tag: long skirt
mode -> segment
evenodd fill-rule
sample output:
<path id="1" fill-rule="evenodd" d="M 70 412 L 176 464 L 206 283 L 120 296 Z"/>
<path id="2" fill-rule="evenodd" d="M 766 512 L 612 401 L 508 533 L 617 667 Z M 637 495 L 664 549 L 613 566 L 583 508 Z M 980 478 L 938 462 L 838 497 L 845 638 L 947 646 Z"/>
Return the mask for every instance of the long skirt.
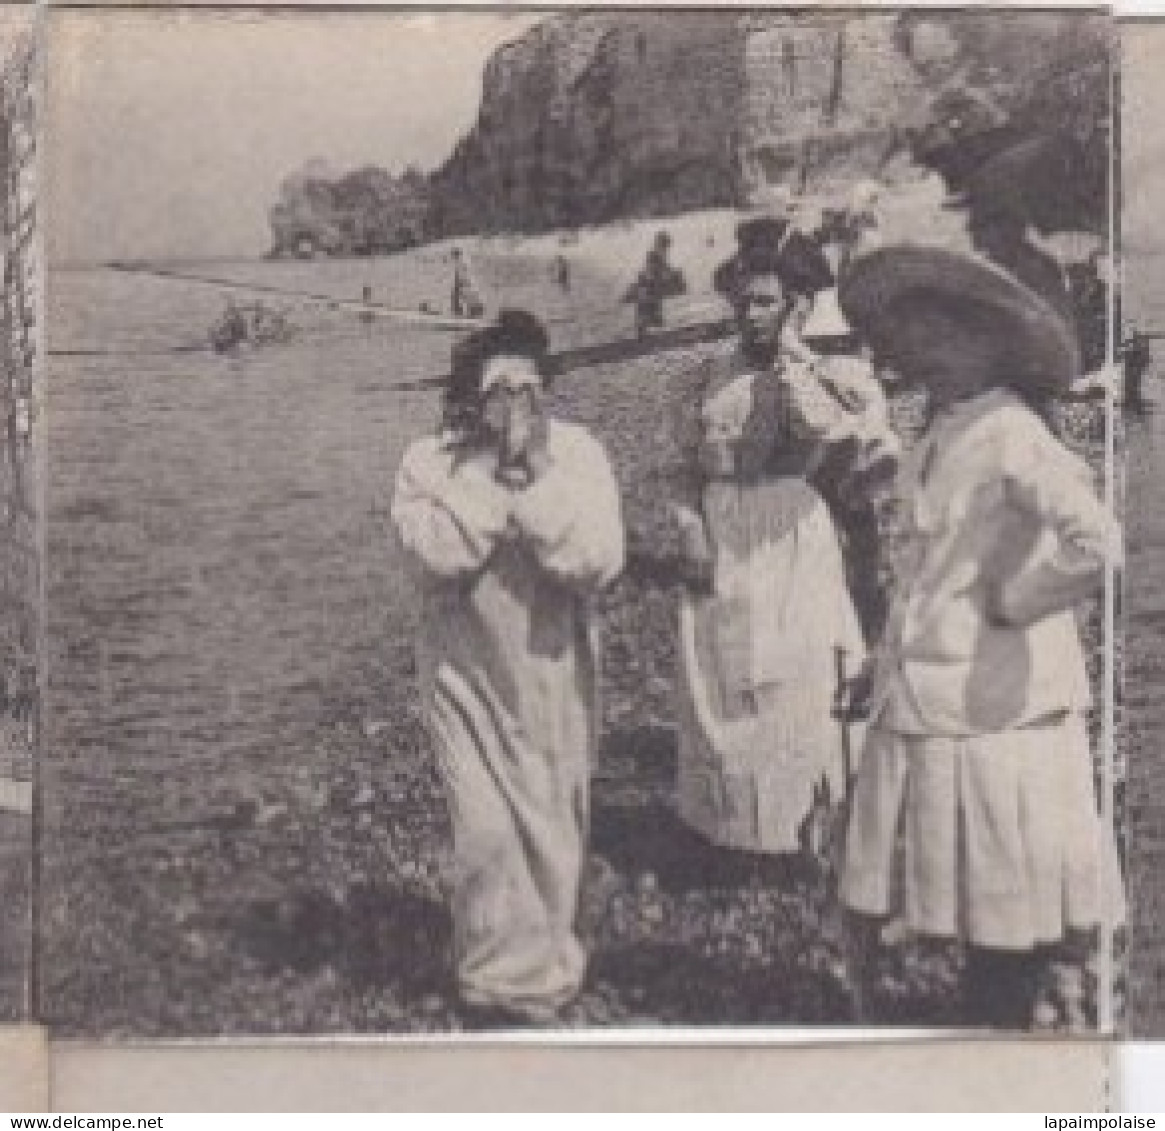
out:
<path id="1" fill-rule="evenodd" d="M 923 935 L 961 938 L 977 946 L 1016 951 L 1059 941 L 1070 931 L 1117 925 L 1125 913 L 1113 831 L 1102 826 L 1096 803 L 1089 744 L 1083 716 L 1069 712 L 1061 723 L 965 737 L 942 737 L 900 734 L 875 726 L 870 730 L 856 785 L 841 882 L 841 900 L 852 909 L 873 916 L 902 915 L 908 927 Z"/>
<path id="2" fill-rule="evenodd" d="M 679 817 L 715 845 L 752 852 L 789 853 L 800 851 L 811 814 L 825 816 L 844 796 L 846 770 L 840 724 L 831 717 L 834 682 L 829 667 L 797 683 L 761 689 L 756 693 L 754 713 L 721 725 L 716 739 L 711 739 L 696 718 L 689 695 L 679 695 L 680 744 L 677 788 Z M 859 727 L 852 727 L 856 749 Z"/>
<path id="3" fill-rule="evenodd" d="M 829 512 L 812 488 L 799 479 L 786 477 L 704 499 L 716 546 L 732 546 L 753 575 L 743 595 L 687 595 L 681 605 L 678 692 L 678 813 L 683 820 L 715 845 L 748 852 L 793 854 L 806 847 L 813 818 L 825 818 L 844 795 L 863 727 L 844 727 L 832 716 L 840 650 L 853 673 L 864 657 L 864 643 L 847 588 L 840 547 Z"/>
<path id="4" fill-rule="evenodd" d="M 535 1016 L 551 1013 L 576 995 L 585 975 L 586 956 L 574 930 L 584 858 L 588 800 L 587 704 L 565 696 L 544 717 L 549 736 L 532 735 L 485 685 L 472 686 L 446 665 L 436 679 L 429 718 L 453 827 L 452 909 L 456 974 L 460 995 L 468 1004 L 486 1008 L 498 1007 Z"/>

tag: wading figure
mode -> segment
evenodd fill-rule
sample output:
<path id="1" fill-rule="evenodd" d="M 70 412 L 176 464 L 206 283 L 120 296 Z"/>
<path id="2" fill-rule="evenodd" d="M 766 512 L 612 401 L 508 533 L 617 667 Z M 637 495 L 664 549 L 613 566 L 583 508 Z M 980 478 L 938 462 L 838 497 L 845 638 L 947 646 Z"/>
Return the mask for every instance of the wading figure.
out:
<path id="1" fill-rule="evenodd" d="M 480 1022 L 548 1021 L 577 994 L 584 976 L 585 954 L 574 929 L 588 820 L 589 771 L 597 737 L 598 661 L 593 601 L 622 569 L 624 546 L 618 490 L 604 451 L 581 427 L 548 418 L 542 403 L 547 371 L 547 336 L 536 319 L 521 312 L 503 312 L 495 325 L 471 335 L 455 355 L 442 430 L 408 448 L 397 479 L 391 515 L 416 572 L 422 605 L 418 661 L 424 710 L 448 800 L 454 833 L 453 916 L 457 984 L 462 998 Z"/>
<path id="2" fill-rule="evenodd" d="M 1055 439 L 1042 418 L 1049 397 L 1076 376 L 1081 362 L 1075 334 L 1051 305 L 987 261 L 930 248 L 898 246 L 857 259 L 840 284 L 841 305 L 850 322 L 903 379 L 928 391 L 930 424 L 902 468 L 900 487 L 907 522 L 894 599 L 876 660 L 850 691 L 872 720 L 856 785 L 841 885 L 842 901 L 857 914 L 868 942 L 883 917 L 900 913 L 907 927 L 924 936 L 961 938 L 966 943 L 965 1020 L 1012 1029 L 1031 1025 L 1038 984 L 1055 975 L 1069 1023 L 1084 1025 L 1083 958 L 1097 925 L 1114 923 L 1123 910 L 1113 837 L 1098 819 L 1085 715 L 1091 696 L 1073 610 L 1101 586 L 1105 559 L 1120 554 L 1119 532 L 1094 493 L 1090 470 Z"/>
<path id="3" fill-rule="evenodd" d="M 699 463 L 703 478 L 697 509 L 677 507 L 688 585 L 681 604 L 680 639 L 678 808 L 683 820 L 713 844 L 742 854 L 736 859 L 759 866 L 762 859 L 748 854 L 786 854 L 818 849 L 815 819 L 824 816 L 845 789 L 845 738 L 832 713 L 839 651 L 857 666 L 864 658 L 865 644 L 847 587 L 841 549 L 830 511 L 807 477 L 827 418 L 832 428 L 847 414 L 839 407 L 831 414 L 827 398 L 799 360 L 782 354 L 791 319 L 806 297 L 830 282 L 829 270 L 816 250 L 786 242 L 781 221 L 757 220 L 741 225 L 739 253 L 717 273 L 735 305 L 741 340 L 726 381 L 711 383 L 700 411 Z"/>
<path id="4" fill-rule="evenodd" d="M 468 260 L 461 248 L 454 248 L 451 253 L 454 266 L 454 275 L 451 292 L 451 312 L 455 317 L 479 318 L 484 312 L 484 306 L 469 266 Z"/>

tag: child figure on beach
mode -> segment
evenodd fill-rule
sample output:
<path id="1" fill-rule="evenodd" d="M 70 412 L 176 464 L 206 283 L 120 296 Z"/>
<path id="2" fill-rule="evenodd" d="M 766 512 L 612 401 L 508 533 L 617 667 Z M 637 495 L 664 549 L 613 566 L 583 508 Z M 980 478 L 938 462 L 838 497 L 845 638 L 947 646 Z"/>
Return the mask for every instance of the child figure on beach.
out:
<path id="1" fill-rule="evenodd" d="M 457 317 L 478 318 L 484 313 L 484 306 L 466 254 L 461 247 L 455 247 L 451 253 L 454 271 L 450 303 L 451 313 Z"/>
<path id="2" fill-rule="evenodd" d="M 844 794 L 846 737 L 831 713 L 839 652 L 856 666 L 864 660 L 865 644 L 849 592 L 836 528 L 826 505 L 807 477 L 821 416 L 809 402 L 813 386 L 797 359 L 781 359 L 788 321 L 798 302 L 831 282 L 827 265 L 806 246 L 788 247 L 779 221 L 757 220 L 741 225 L 739 252 L 718 275 L 736 307 L 741 333 L 740 349 L 725 383 L 710 382 L 700 413 L 699 463 L 703 478 L 697 509 L 677 508 L 690 580 L 680 613 L 680 650 L 678 803 L 680 818 L 715 845 L 747 854 L 787 854 L 813 848 L 811 817 Z"/>
<path id="3" fill-rule="evenodd" d="M 422 607 L 418 663 L 423 706 L 448 801 L 454 836 L 452 911 L 457 984 L 472 1023 L 551 1022 L 582 986 L 586 959 L 575 926 L 588 820 L 589 775 L 597 736 L 598 666 L 593 599 L 623 568 L 624 541 L 618 488 L 602 448 L 583 428 L 547 418 L 542 399 L 548 360 L 546 333 L 536 319 L 522 312 L 503 312 L 495 324 L 474 333 L 455 351 L 442 429 L 408 448 L 396 481 L 391 517 L 417 573 Z"/>
<path id="4" fill-rule="evenodd" d="M 1085 716 L 1090 694 L 1074 610 L 1102 585 L 1104 565 L 1120 553 L 1119 529 L 1096 497 L 1088 467 L 1059 443 L 1041 418 L 1041 407 L 1079 372 L 1076 335 L 1051 305 L 987 261 L 931 248 L 896 245 L 857 259 L 840 284 L 844 314 L 893 370 L 928 392 L 930 424 L 902 467 L 900 482 L 907 528 L 895 596 L 875 661 L 851 690 L 871 721 L 855 789 L 840 894 L 873 939 L 876 925 L 895 914 L 921 936 L 960 938 L 966 943 L 965 1020 L 1017 1030 L 1031 1026 L 1040 980 L 1074 965 L 1081 986 L 1083 958 L 1098 928 L 1110 929 L 1124 912 L 1113 835 L 1099 820 Z M 1067 1011 L 1082 1022 L 1079 1000 Z"/>

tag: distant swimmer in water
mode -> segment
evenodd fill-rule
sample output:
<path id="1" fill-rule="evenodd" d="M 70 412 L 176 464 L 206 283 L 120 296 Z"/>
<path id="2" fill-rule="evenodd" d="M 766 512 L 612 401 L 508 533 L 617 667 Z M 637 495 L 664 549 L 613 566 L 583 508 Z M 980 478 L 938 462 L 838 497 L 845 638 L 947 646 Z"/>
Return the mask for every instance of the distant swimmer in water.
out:
<path id="1" fill-rule="evenodd" d="M 451 296 L 451 312 L 457 317 L 479 318 L 484 314 L 484 307 L 470 270 L 468 260 L 461 248 L 454 248 L 452 254 L 454 273 Z"/>
<path id="2" fill-rule="evenodd" d="M 669 263 L 668 256 L 672 237 L 666 232 L 659 232 L 648 252 L 643 267 L 633 284 L 624 295 L 624 301 L 635 305 L 636 313 L 636 333 L 639 338 L 645 337 L 649 330 L 662 328 L 664 324 L 663 304 L 665 299 L 685 293 L 687 288 L 683 274 Z"/>
<path id="3" fill-rule="evenodd" d="M 226 352 L 237 347 L 247 340 L 250 332 L 246 315 L 239 305 L 233 299 L 228 299 L 222 315 L 211 331 L 211 344 L 216 352 Z"/>
<path id="4" fill-rule="evenodd" d="M 246 345 L 257 346 L 286 343 L 293 337 L 294 329 L 283 312 L 258 302 L 242 305 L 229 298 L 222 315 L 210 330 L 211 347 L 218 353 L 230 353 Z"/>

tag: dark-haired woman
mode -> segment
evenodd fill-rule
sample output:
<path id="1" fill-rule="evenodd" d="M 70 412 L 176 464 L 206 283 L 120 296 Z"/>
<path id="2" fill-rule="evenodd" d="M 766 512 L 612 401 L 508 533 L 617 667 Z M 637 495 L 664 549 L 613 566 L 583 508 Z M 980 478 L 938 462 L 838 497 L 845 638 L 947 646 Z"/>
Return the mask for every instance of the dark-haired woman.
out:
<path id="1" fill-rule="evenodd" d="M 687 584 L 680 607 L 677 808 L 682 821 L 724 852 L 714 854 L 727 862 L 733 853 L 753 875 L 761 875 L 772 857 L 820 850 L 834 802 L 845 793 L 846 738 L 832 714 L 839 652 L 857 666 L 865 659 L 865 644 L 846 580 L 839 535 L 827 504 L 809 479 L 815 451 L 854 415 L 832 404 L 806 363 L 796 356 L 796 321 L 833 279 L 826 262 L 812 243 L 780 221 L 762 218 L 746 222 L 737 230 L 738 252 L 717 271 L 716 285 L 734 306 L 740 334 L 738 348 L 722 373 L 710 373 L 700 401 L 695 460 L 701 472 L 696 506 L 676 506 Z"/>
<path id="2" fill-rule="evenodd" d="M 547 417 L 543 399 L 547 362 L 545 333 L 533 317 L 515 311 L 471 337 L 456 351 L 442 428 L 409 447 L 397 477 L 392 518 L 417 572 L 422 604 L 419 668 L 425 714 L 448 798 L 454 832 L 453 919 L 457 983 L 463 1001 L 495 1018 L 547 1023 L 577 994 L 584 976 L 585 954 L 574 929 L 587 828 L 589 768 L 596 738 L 597 666 L 592 600 L 623 568 L 624 540 L 618 489 L 602 447 L 582 428 Z"/>

